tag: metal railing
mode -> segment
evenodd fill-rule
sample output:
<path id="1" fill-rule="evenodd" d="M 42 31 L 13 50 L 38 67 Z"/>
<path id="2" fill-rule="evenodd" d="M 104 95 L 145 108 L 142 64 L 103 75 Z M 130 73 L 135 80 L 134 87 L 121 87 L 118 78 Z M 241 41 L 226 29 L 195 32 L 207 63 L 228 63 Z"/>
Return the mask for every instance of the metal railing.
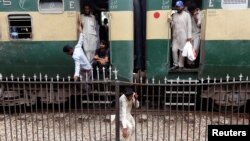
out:
<path id="1" fill-rule="evenodd" d="M 114 140 L 118 141 L 122 139 L 119 118 L 119 99 L 125 87 L 132 87 L 139 95 L 140 108 L 132 110 L 132 114 L 135 120 L 135 141 L 161 141 L 198 140 L 200 141 L 207 140 L 207 136 L 208 125 L 250 125 L 250 105 L 248 100 L 250 97 L 250 81 L 247 79 L 232 80 L 226 79 L 226 81 L 207 78 L 199 80 L 182 80 L 178 79 L 169 80 L 165 78 L 162 82 L 154 80 L 145 80 L 141 79 L 132 83 L 113 81 L 109 79 L 84 81 L 82 80 L 75 82 L 69 78 L 65 79 L 60 77 L 52 78 L 27 78 L 23 77 L 20 79 L 13 76 L 9 78 L 0 78 L 0 141 L 29 141 L 40 140 L 45 141 L 49 140 L 62 141 L 107 141 Z"/>

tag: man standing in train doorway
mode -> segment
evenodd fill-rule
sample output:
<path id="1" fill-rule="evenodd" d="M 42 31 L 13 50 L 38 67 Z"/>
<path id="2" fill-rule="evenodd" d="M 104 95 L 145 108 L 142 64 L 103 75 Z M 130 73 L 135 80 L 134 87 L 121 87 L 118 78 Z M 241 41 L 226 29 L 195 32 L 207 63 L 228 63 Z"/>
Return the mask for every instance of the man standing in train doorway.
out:
<path id="1" fill-rule="evenodd" d="M 135 106 L 137 109 L 139 106 L 139 101 L 137 100 L 138 96 L 132 89 L 133 88 L 127 87 L 125 90 L 124 94 L 122 95 L 121 96 L 119 100 L 120 110 L 120 117 L 121 125 L 122 137 L 122 141 L 132 141 L 136 138 L 134 137 L 135 131 L 135 120 L 132 115 L 131 112 L 133 106 Z"/>
<path id="2" fill-rule="evenodd" d="M 84 46 L 83 44 L 84 50 L 89 61 L 92 63 L 92 61 L 94 57 L 95 51 L 97 47 L 98 39 L 97 30 L 96 32 L 97 27 L 97 23 L 95 17 L 92 13 L 90 5 L 85 5 L 84 8 L 84 12 L 81 16 L 80 23 L 81 21 L 81 26 L 83 27 L 83 31 L 82 32 L 84 36 Z"/>
<path id="3" fill-rule="evenodd" d="M 191 18 L 190 14 L 185 11 L 184 10 L 184 5 L 182 1 L 177 1 L 175 7 L 176 5 L 177 12 L 173 14 L 172 19 L 168 19 L 169 23 L 170 22 L 172 29 L 172 51 L 173 63 L 173 67 L 170 69 L 183 69 L 184 67 L 184 63 L 185 59 L 182 55 L 182 52 L 186 42 L 191 41 L 192 35 L 192 29 Z"/>

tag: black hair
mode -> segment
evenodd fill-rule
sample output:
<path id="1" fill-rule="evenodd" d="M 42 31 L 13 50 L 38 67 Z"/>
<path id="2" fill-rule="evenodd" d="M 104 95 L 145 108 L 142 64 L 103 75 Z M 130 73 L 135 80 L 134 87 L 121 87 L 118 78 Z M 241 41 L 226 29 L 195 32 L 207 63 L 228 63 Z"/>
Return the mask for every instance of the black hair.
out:
<path id="1" fill-rule="evenodd" d="M 191 11 L 189 12 L 196 10 L 197 9 L 197 5 L 194 3 L 193 3 L 189 6 L 188 7 L 188 11 Z"/>
<path id="2" fill-rule="evenodd" d="M 63 48 L 63 52 L 68 52 L 74 48 L 69 45 L 65 45 Z"/>
<path id="3" fill-rule="evenodd" d="M 106 17 L 103 22 L 105 23 L 103 24 L 107 24 L 108 23 L 108 19 Z"/>
<path id="4" fill-rule="evenodd" d="M 124 93 L 125 96 L 127 97 L 132 95 L 134 91 L 133 90 L 131 87 L 126 87 Z"/>
<path id="5" fill-rule="evenodd" d="M 104 40 L 100 40 L 100 44 L 105 44 L 103 45 L 107 46 L 107 42 Z"/>
<path id="6" fill-rule="evenodd" d="M 83 7 L 87 7 L 86 6 L 90 8 L 91 10 L 92 8 L 92 7 L 90 3 L 86 3 Z"/>

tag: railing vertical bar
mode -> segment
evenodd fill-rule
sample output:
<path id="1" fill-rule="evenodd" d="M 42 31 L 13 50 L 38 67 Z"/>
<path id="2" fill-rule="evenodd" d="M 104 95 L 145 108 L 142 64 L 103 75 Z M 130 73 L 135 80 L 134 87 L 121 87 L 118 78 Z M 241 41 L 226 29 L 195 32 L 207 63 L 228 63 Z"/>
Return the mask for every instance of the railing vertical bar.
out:
<path id="1" fill-rule="evenodd" d="M 83 85 L 85 84 L 81 84 L 80 87 L 80 105 L 81 111 L 80 109 L 81 113 L 81 117 L 80 115 L 81 119 L 80 122 L 81 120 L 81 135 L 82 141 L 84 140 L 83 135 L 84 137 L 83 126 L 83 102 L 82 104 L 83 96 L 83 87 L 84 89 Z"/>
<path id="2" fill-rule="evenodd" d="M 245 120 L 246 116 L 245 118 L 246 113 L 247 101 L 244 105 L 243 110 L 243 123 L 241 124 L 245 125 Z M 247 82 L 245 88 L 245 93 L 244 98 L 246 101 L 247 97 L 248 88 L 248 84 Z M 246 81 L 248 81 L 248 77 L 247 76 Z M 247 122 L 250 124 L 250 121 Z M 250 109 L 249 108 L 249 110 L 250 110 Z"/>
<path id="3" fill-rule="evenodd" d="M 96 117 L 95 118 L 96 115 L 96 111 L 95 104 L 93 101 L 95 101 L 95 97 L 93 93 L 91 96 L 92 96 L 92 100 L 93 111 L 93 115 L 95 115 L 95 116 L 92 116 L 91 119 L 93 120 L 93 124 L 94 128 L 93 126 L 94 130 L 93 128 L 94 132 L 93 130 L 94 137 L 94 140 L 96 141 L 97 137 L 96 128 L 96 120 L 95 122 Z M 92 85 L 93 87 L 93 84 Z"/>
<path id="4" fill-rule="evenodd" d="M 172 97 L 173 87 L 174 86 L 170 85 L 170 98 L 169 102 L 170 100 L 169 113 L 169 120 L 168 133 L 168 141 L 170 141 L 171 137 L 170 139 L 171 133 L 171 129 L 170 131 L 171 127 L 170 127 L 172 112 Z M 170 82 L 172 85 L 172 80 Z"/>
<path id="5" fill-rule="evenodd" d="M 227 106 L 225 106 L 224 115 L 224 126 L 226 124 L 227 110 Z M 227 87 L 229 87 L 227 83 L 226 88 L 226 95 L 228 94 L 229 90 L 229 88 Z M 224 105 L 227 105 L 228 100 L 227 96 L 224 98 L 226 98 L 225 101 L 226 99 L 226 104 Z M 227 82 L 228 82 L 228 81 L 227 80 Z"/>
<path id="6" fill-rule="evenodd" d="M 68 112 L 69 118 L 69 122 L 68 120 L 69 126 L 69 140 L 72 140 L 71 136 L 72 138 L 71 131 L 71 125 L 72 127 L 71 122 L 71 113 L 72 115 L 71 108 L 72 108 L 71 101 L 73 99 L 69 98 L 69 104 L 68 102 L 69 110 L 69 114 Z M 71 85 L 69 85 L 68 88 L 69 89 L 68 94 L 69 96 L 71 93 Z M 70 83 L 70 76 L 68 80 Z M 75 82 L 74 80 L 74 84 L 75 86 Z"/>
<path id="7" fill-rule="evenodd" d="M 219 96 L 219 106 L 218 104 L 219 108 L 219 113 L 218 111 L 219 115 L 218 120 L 218 125 L 222 124 L 220 123 L 221 111 L 221 96 Z M 222 90 L 222 85 L 220 85 L 220 89 L 219 93 L 223 93 L 222 92 L 223 88 Z M 220 78 L 220 83 L 222 83 L 222 78 Z"/>
<path id="8" fill-rule="evenodd" d="M 189 87 L 188 99 L 188 116 L 187 129 L 187 140 L 189 140 L 189 128 L 190 118 L 190 114 L 189 113 L 191 113 L 190 110 L 191 96 L 191 89 L 192 91 L 191 84 L 191 77 L 189 80 L 189 84 L 188 89 Z M 193 136 L 193 138 L 194 138 L 194 137 Z"/>
<path id="9" fill-rule="evenodd" d="M 201 123 L 202 117 L 201 119 L 202 115 L 202 107 L 203 109 L 202 105 L 203 99 L 204 98 L 200 97 L 200 106 L 199 119 L 199 125 L 198 136 L 198 140 L 200 141 L 201 139 Z M 203 95 L 204 91 L 203 92 L 204 88 L 204 82 L 203 84 L 204 81 L 202 77 L 201 82 L 201 95 Z"/>
<path id="10" fill-rule="evenodd" d="M 165 106 L 166 98 L 166 92 L 167 90 L 166 89 L 167 85 L 166 87 L 167 80 L 165 77 L 164 83 L 165 81 L 164 85 L 165 83 L 164 90 L 164 99 L 163 104 L 164 108 L 163 106 L 164 111 L 163 111 L 165 114 L 166 110 L 166 104 Z M 163 141 L 165 141 L 166 137 L 165 135 L 166 129 L 166 117 L 164 114 L 163 119 Z"/>
<path id="11" fill-rule="evenodd" d="M 177 128 L 178 116 L 179 112 L 178 108 L 179 108 L 177 104 L 176 106 L 175 119 L 175 128 L 174 132 L 175 130 L 174 137 L 175 141 L 177 140 Z M 176 103 L 179 103 L 179 99 L 178 101 L 179 97 L 179 88 L 177 85 L 177 90 L 176 99 Z M 179 78 L 177 78 L 177 84 L 179 84 Z"/>
<path id="12" fill-rule="evenodd" d="M 6 106 L 4 99 L 3 101 L 3 106 L 2 104 L 4 118 L 4 123 L 5 131 L 4 129 L 5 133 L 4 131 L 5 136 L 5 140 L 7 141 L 8 138 L 6 138 L 10 135 L 7 134 L 7 129 L 6 116 L 6 110 L 5 112 L 6 108 L 5 106 Z M 4 92 L 4 87 L 2 87 L 3 89 Z M 2 84 L 2 86 L 3 86 L 3 85 Z"/>
<path id="13" fill-rule="evenodd" d="M 18 112 L 21 113 L 17 116 L 19 116 L 19 119 L 20 125 L 18 124 L 16 124 L 16 127 L 18 126 L 22 126 L 21 127 L 20 131 L 21 141 L 23 141 L 23 135 L 22 122 L 23 118 L 22 120 L 22 114 L 23 116 L 22 111 L 22 106 L 23 105 L 19 104 L 19 102 L 17 102 L 19 105 L 18 104 L 19 110 Z M 17 81 L 16 80 L 17 84 L 18 99 L 17 100 L 21 101 L 22 97 L 21 99 L 21 94 L 20 90 L 21 92 L 19 80 L 18 78 Z M 18 141 L 18 137 L 17 135 L 17 139 Z M 14 90 L 16 89 L 14 88 L 13 88 Z M 17 130 L 18 128 L 15 129 Z M 24 105 L 25 107 L 25 104 Z"/>
<path id="14" fill-rule="evenodd" d="M 56 130 L 55 125 L 55 100 L 54 91 L 54 87 L 53 83 L 50 83 L 50 98 L 51 96 L 50 102 L 52 102 L 52 115 L 53 129 L 53 137 L 55 141 L 56 139 L 56 137 L 55 128 Z M 51 78 L 51 82 L 53 82 L 53 78 Z"/>
<path id="15" fill-rule="evenodd" d="M 65 102 L 62 104 L 63 108 L 63 115 L 64 119 L 63 126 L 64 130 L 63 128 L 64 132 L 64 141 L 67 141 L 67 137 L 66 132 L 67 134 L 66 127 L 66 114 L 67 116 L 66 111 L 66 102 Z M 65 78 L 63 78 L 63 86 L 62 84 L 63 95 L 62 93 L 63 97 L 67 97 L 64 95 L 66 94 L 65 83 Z M 68 98 L 68 102 L 70 100 L 69 96 Z"/>
<path id="16" fill-rule="evenodd" d="M 237 126 L 239 123 L 239 119 L 240 113 L 239 115 L 240 111 L 240 108 L 239 109 L 238 107 L 237 111 L 236 124 Z M 240 96 L 242 92 L 241 88 L 242 86 L 241 83 L 242 85 L 241 81 L 242 82 L 240 77 L 239 90 L 239 94 Z M 240 103 L 241 98 L 240 98 L 237 100 L 238 106 L 239 107 L 240 107 Z"/>
<path id="17" fill-rule="evenodd" d="M 213 124 L 214 111 L 214 107 L 215 103 L 213 99 L 212 101 L 212 106 L 211 111 L 211 115 L 210 120 L 211 118 L 211 124 Z M 215 86 L 217 86 L 216 83 L 216 78 L 214 78 L 213 81 L 214 85 L 213 86 L 213 92 L 211 93 L 215 93 L 217 87 Z"/>
<path id="18" fill-rule="evenodd" d="M 102 139 L 102 130 L 101 123 L 102 125 L 101 120 L 102 111 L 101 108 L 101 102 L 100 104 L 101 98 L 101 94 L 100 93 L 96 93 L 98 94 L 98 98 L 99 104 L 98 103 L 99 108 L 98 106 L 99 110 L 98 111 L 99 123 L 100 133 L 99 131 L 100 139 L 101 141 Z M 105 71 L 103 66 L 103 80 L 105 80 L 105 75 L 104 77 L 105 73 L 104 71 Z M 99 83 L 98 86 L 98 91 L 101 92 L 100 85 Z M 103 90 L 105 93 L 105 83 L 103 84 L 103 88 L 104 90 Z M 104 105 L 106 105 L 105 102 Z M 106 100 L 105 101 L 106 103 Z"/>
<path id="19" fill-rule="evenodd" d="M 136 93 L 139 94 L 137 93 L 138 91 L 136 83 L 134 83 L 134 90 Z M 135 117 L 134 118 L 135 118 L 135 122 L 137 121 L 137 108 L 135 108 Z M 134 130 L 135 133 L 137 131 L 137 125 L 135 124 L 135 129 Z M 135 141 L 137 141 L 137 135 L 134 134 Z M 137 99 L 139 101 L 138 98 Z M 135 105 L 137 105 L 135 104 Z M 140 108 L 138 107 L 138 108 Z M 138 95 L 139 96 L 139 95 Z M 141 104 L 141 103 L 140 103 Z M 136 107 L 136 106 L 135 106 Z"/>
<path id="20" fill-rule="evenodd" d="M 23 83 L 23 87 L 25 94 L 24 93 L 25 101 L 26 101 L 24 107 L 25 105 L 24 109 L 25 119 L 25 126 L 26 140 L 26 141 L 30 140 L 28 138 L 28 132 L 27 119 L 27 115 L 26 106 L 29 104 L 31 106 L 32 103 L 30 101 L 30 103 L 26 103 L 29 102 L 28 95 L 26 94 L 28 94 L 26 90 L 25 83 Z"/>
<path id="21" fill-rule="evenodd" d="M 119 103 L 120 91 L 120 85 L 118 81 L 115 81 L 115 85 L 116 97 L 115 96 L 116 103 L 115 107 L 116 111 L 116 127 L 115 131 L 116 129 L 116 135 L 115 133 L 116 139 L 116 141 L 120 141 L 120 112 L 119 105 L 120 107 Z"/>
<path id="22" fill-rule="evenodd" d="M 155 106 L 155 101 L 154 103 L 155 99 L 155 88 L 153 85 L 152 92 L 152 110 L 154 110 Z M 152 119 L 152 131 L 151 129 L 152 133 L 152 141 L 154 140 L 154 127 L 153 129 L 154 125 L 154 119 L 153 121 L 154 117 L 154 115 L 153 113 L 152 115 L 153 111 L 151 111 Z M 153 83 L 154 85 L 154 81 L 153 79 Z"/>
<path id="23" fill-rule="evenodd" d="M 61 126 L 61 118 L 64 118 L 63 112 L 61 115 L 61 105 L 60 96 L 59 95 L 61 94 L 60 91 L 61 93 L 60 88 L 58 81 L 59 83 L 59 78 L 57 78 L 57 97 L 59 98 L 57 98 L 59 102 L 58 105 L 58 113 L 59 111 L 58 115 L 59 116 L 58 119 L 59 128 L 58 126 L 59 130 L 58 128 L 59 132 L 59 140 L 61 141 L 62 140 L 62 136 L 60 135 L 62 135 Z M 64 96 L 63 99 L 65 98 Z"/>
<path id="24" fill-rule="evenodd" d="M 160 98 L 161 94 L 160 96 L 161 90 L 161 86 L 158 86 L 158 108 L 157 115 L 158 113 L 157 120 L 157 131 L 158 129 L 157 134 L 157 141 L 159 141 L 159 137 L 160 135 L 159 131 L 160 127 L 160 115 L 161 117 L 160 112 L 160 105 L 161 101 Z M 160 85 L 160 82 L 159 83 Z"/>
<path id="25" fill-rule="evenodd" d="M 236 92 L 235 88 L 236 90 L 235 82 L 235 78 L 233 78 L 233 83 L 234 81 L 232 88 L 231 97 L 232 95 L 232 100 L 231 104 L 233 104 L 229 107 L 231 107 L 231 111 L 230 120 L 230 124 L 231 126 L 233 122 L 234 110 L 234 93 Z M 229 102 L 229 101 L 228 100 L 228 102 Z"/>
<path id="26" fill-rule="evenodd" d="M 36 128 L 37 136 L 36 137 L 38 141 L 39 139 L 39 133 L 38 120 L 38 104 L 36 101 L 35 107 L 35 111 L 36 117 L 35 115 L 36 123 Z M 34 87 L 35 91 L 37 91 L 37 87 L 36 83 L 34 83 Z M 34 78 L 34 82 L 36 82 L 35 76 Z M 37 95 L 37 94 L 36 93 L 36 95 Z"/>
<path id="27" fill-rule="evenodd" d="M 197 103 L 198 88 L 196 87 L 198 87 L 197 82 L 196 80 L 195 85 L 196 83 L 195 87 L 195 91 L 196 93 L 194 97 L 194 104 L 195 102 L 194 109 L 194 118 L 193 131 L 193 141 L 195 141 L 195 140 L 196 134 L 195 136 L 196 130 L 196 116 L 197 112 L 196 114 L 197 108 L 196 106 L 198 105 L 196 105 Z"/>
<path id="28" fill-rule="evenodd" d="M 147 100 L 146 105 L 146 110 L 147 118 L 149 119 L 149 102 L 150 104 L 149 99 L 149 86 L 147 85 L 146 88 L 146 102 Z M 147 121 L 147 131 L 146 129 L 147 141 L 149 138 L 149 128 L 148 130 L 149 126 L 149 122 L 148 124 L 149 120 L 148 119 Z M 148 84 L 148 80 L 146 80 L 146 83 Z"/>
<path id="29" fill-rule="evenodd" d="M 18 140 L 19 135 L 18 135 L 17 120 L 17 110 L 16 101 L 16 97 L 14 97 L 14 115 L 16 130 L 16 140 Z M 12 115 L 11 117 L 12 113 L 12 110 L 9 104 L 10 121 L 10 125 L 11 129 L 10 127 L 12 133 Z M 12 88 L 10 90 L 12 89 L 14 91 L 15 90 L 14 87 L 15 87 L 12 79 Z M 8 101 L 11 101 L 10 98 L 11 97 L 8 97 Z"/>
<path id="30" fill-rule="evenodd" d="M 30 108 L 31 112 L 30 110 L 31 114 L 30 112 L 31 120 L 31 126 L 32 132 L 32 136 L 31 140 L 34 140 L 35 139 L 34 134 L 34 122 L 33 109 L 33 105 L 31 105 L 31 110 Z M 30 79 L 28 79 L 29 95 L 33 95 L 31 87 Z M 34 104 L 36 104 L 35 102 Z"/>
<path id="31" fill-rule="evenodd" d="M 91 126 L 90 121 L 91 123 L 90 118 L 90 96 L 89 98 L 90 94 L 88 90 L 87 88 L 87 110 L 88 116 L 87 114 L 88 121 L 88 125 L 89 131 L 88 129 L 89 133 L 89 140 L 92 141 L 91 132 Z"/>
<path id="32" fill-rule="evenodd" d="M 47 80 L 47 75 L 45 75 L 46 87 L 45 85 L 46 89 L 45 87 L 45 92 L 46 98 L 45 96 L 44 102 L 46 102 L 46 109 L 47 123 L 47 128 L 48 136 L 48 140 L 50 140 L 50 126 L 49 119 L 50 121 L 49 114 L 49 103 L 48 98 L 50 97 L 49 94 L 49 85 L 48 87 L 49 84 Z"/>
<path id="33" fill-rule="evenodd" d="M 184 137 L 183 132 L 184 126 L 183 128 L 184 124 L 183 126 L 184 122 L 184 101 L 185 93 L 184 95 L 185 88 L 186 87 L 182 86 L 182 91 L 180 95 L 181 95 L 182 101 L 182 103 L 181 101 L 182 105 L 181 110 L 182 108 L 181 113 L 181 139 L 182 141 Z M 179 109 L 179 105 L 177 103 L 178 106 L 177 105 L 177 109 Z M 175 121 L 178 122 L 178 121 L 179 120 Z M 183 83 L 184 85 L 184 80 Z M 188 130 L 188 125 L 187 128 Z M 180 102 L 176 102 L 178 103 Z"/>
<path id="34" fill-rule="evenodd" d="M 207 123 L 204 125 L 208 125 L 208 118 L 209 112 L 208 114 L 209 106 L 209 100 L 210 99 L 206 98 L 206 119 L 205 123 Z M 208 98 L 210 87 L 209 89 L 210 83 L 210 79 L 208 76 L 208 89 L 206 94 Z M 207 127 L 205 127 L 205 136 L 207 133 Z M 205 141 L 208 139 L 206 138 L 205 138 Z"/>
<path id="35" fill-rule="evenodd" d="M 74 113 L 75 127 L 75 140 L 77 140 L 77 135 L 78 137 L 77 132 L 77 124 L 78 126 L 77 121 L 77 108 L 78 110 L 77 103 L 77 85 L 79 84 L 75 84 L 74 87 Z M 80 80 L 81 82 L 83 81 L 81 80 Z"/>
<path id="36" fill-rule="evenodd" d="M 111 116 L 108 117 L 107 112 L 107 105 L 110 106 L 112 105 L 108 104 L 105 103 L 104 108 L 104 113 L 105 117 L 104 115 L 105 119 L 110 119 L 111 122 Z M 108 140 L 107 126 L 107 122 L 104 122 L 104 128 L 105 132 L 104 130 L 105 133 L 104 133 L 106 141 Z M 104 93 L 106 94 L 104 94 L 106 98 L 105 99 L 107 102 L 109 100 L 110 101 L 109 95 L 110 97 L 111 93 Z M 107 92 L 109 90 L 109 86 L 107 82 L 105 85 L 104 83 L 105 87 L 104 85 L 105 88 L 104 91 Z M 102 115 L 101 113 L 100 115 Z M 110 139 L 111 141 L 111 138 Z"/>
<path id="37" fill-rule="evenodd" d="M 45 136 L 44 125 L 44 116 L 43 118 L 44 114 L 44 106 L 42 102 L 41 101 L 41 105 L 42 119 L 42 133 L 43 131 L 42 136 L 43 140 L 45 140 Z M 40 90 L 41 94 L 42 92 L 43 87 L 41 83 L 40 84 Z M 42 82 L 41 77 L 40 78 L 40 82 Z M 35 93 L 36 95 L 36 92 Z M 37 96 L 36 97 L 37 99 Z"/>
<path id="38" fill-rule="evenodd" d="M 142 85 L 139 85 L 140 91 L 140 103 L 141 107 L 140 105 L 140 110 L 143 111 L 143 104 L 142 106 L 143 102 L 143 97 L 144 93 L 143 92 Z M 142 118 L 143 118 L 143 115 L 141 114 L 140 113 L 141 117 L 141 121 L 142 119 L 141 124 L 141 129 L 143 129 L 143 124 L 144 122 Z M 141 130 L 142 134 L 141 132 L 141 140 L 143 140 L 143 136 L 144 138 L 143 134 L 144 136 L 143 131 L 143 130 Z M 142 83 L 142 79 L 141 77 L 140 84 Z M 146 117 L 147 119 L 148 122 L 148 117 Z"/>

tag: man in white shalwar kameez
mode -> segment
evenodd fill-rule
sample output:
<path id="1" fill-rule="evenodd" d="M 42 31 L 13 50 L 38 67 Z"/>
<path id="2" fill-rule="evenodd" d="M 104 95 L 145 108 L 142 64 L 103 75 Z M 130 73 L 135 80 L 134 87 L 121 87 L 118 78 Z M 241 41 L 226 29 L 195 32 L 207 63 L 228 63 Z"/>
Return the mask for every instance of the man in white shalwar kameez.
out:
<path id="1" fill-rule="evenodd" d="M 189 8 L 189 11 L 191 15 L 192 27 L 192 40 L 193 46 L 196 52 L 197 53 L 198 53 L 200 44 L 200 40 L 201 26 L 201 19 L 202 21 L 201 13 L 200 9 L 196 7 L 197 6 L 193 4 L 193 6 L 192 4 Z"/>
<path id="2" fill-rule="evenodd" d="M 194 4 L 193 4 L 191 5 L 190 5 L 188 9 L 191 16 L 192 28 L 192 45 L 197 55 L 199 53 L 200 43 L 201 26 L 201 22 L 202 18 L 200 9 Z M 192 61 L 188 60 L 187 62 L 190 67 L 194 67 L 195 65 L 195 61 Z"/>
<path id="3" fill-rule="evenodd" d="M 89 5 L 85 5 L 84 8 L 84 14 L 81 15 L 81 24 L 83 28 L 83 32 L 82 32 L 84 36 L 84 46 L 83 44 L 84 50 L 89 61 L 92 62 L 94 57 L 95 51 L 97 47 L 98 39 L 98 34 L 96 30 L 97 30 L 97 23 L 95 17 L 91 12 L 91 9 Z"/>
<path id="4" fill-rule="evenodd" d="M 121 127 L 122 135 L 121 140 L 124 141 L 132 141 L 136 138 L 134 136 L 135 130 L 135 121 L 132 115 L 131 114 L 132 107 L 135 106 L 137 109 L 139 106 L 139 102 L 137 99 L 138 95 L 130 88 L 126 88 L 124 94 L 120 97 L 119 101 L 120 105 L 120 115 Z"/>
<path id="5" fill-rule="evenodd" d="M 192 29 L 191 18 L 190 14 L 184 11 L 184 6 L 182 1 L 177 1 L 176 4 L 177 12 L 173 14 L 172 19 L 170 19 L 170 21 L 172 29 L 172 49 L 173 63 L 173 67 L 170 69 L 175 69 L 180 68 L 180 69 L 184 68 L 184 59 L 185 59 L 182 55 L 182 51 L 187 41 L 191 41 L 192 35 Z"/>

